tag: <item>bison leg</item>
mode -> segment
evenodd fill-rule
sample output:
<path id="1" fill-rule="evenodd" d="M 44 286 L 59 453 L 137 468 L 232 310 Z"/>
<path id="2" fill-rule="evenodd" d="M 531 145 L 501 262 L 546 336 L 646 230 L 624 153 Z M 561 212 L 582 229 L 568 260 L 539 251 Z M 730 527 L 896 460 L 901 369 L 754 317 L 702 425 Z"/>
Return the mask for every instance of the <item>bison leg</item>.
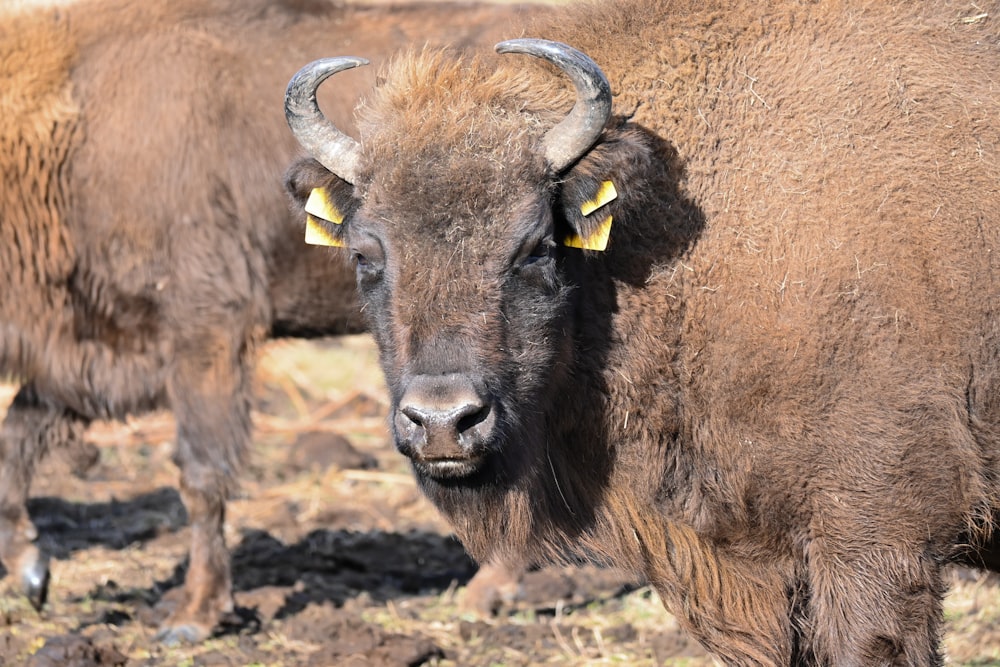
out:
<path id="1" fill-rule="evenodd" d="M 939 560 L 917 550 L 906 554 L 867 544 L 834 544 L 832 539 L 813 539 L 807 547 L 810 593 L 808 606 L 809 626 L 813 629 L 812 646 L 819 663 L 842 665 L 899 665 L 930 666 L 943 664 L 937 647 L 943 615 L 941 601 L 945 591 Z"/>
<path id="2" fill-rule="evenodd" d="M 0 559 L 11 575 L 18 577 L 21 588 L 35 607 L 39 610 L 46 600 L 49 577 L 48 556 L 34 544 L 37 532 L 27 513 L 26 503 L 34 468 L 50 448 L 80 442 L 87 425 L 86 420 L 60 406 L 43 400 L 32 385 L 23 385 L 9 407 L 0 431 Z"/>
<path id="3" fill-rule="evenodd" d="M 191 540 L 188 569 L 180 600 L 161 628 L 159 638 L 168 643 L 200 641 L 210 635 L 215 627 L 233 612 L 230 561 L 223 534 L 226 498 L 232 489 L 248 448 L 250 434 L 248 364 L 245 360 L 247 345 L 233 351 L 233 343 L 206 335 L 189 348 L 179 347 L 176 364 L 169 388 L 170 398 L 178 423 L 176 462 L 181 471 L 180 490 L 190 520 Z"/>

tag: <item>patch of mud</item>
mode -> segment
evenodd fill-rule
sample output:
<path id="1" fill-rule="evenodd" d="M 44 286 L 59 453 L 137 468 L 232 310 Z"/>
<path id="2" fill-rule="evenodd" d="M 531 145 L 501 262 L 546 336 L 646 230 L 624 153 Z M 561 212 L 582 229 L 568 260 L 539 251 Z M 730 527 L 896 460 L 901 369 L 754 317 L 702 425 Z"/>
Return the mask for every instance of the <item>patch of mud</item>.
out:
<path id="1" fill-rule="evenodd" d="M 101 647 L 95 646 L 92 640 L 78 635 L 61 635 L 48 640 L 27 660 L 27 667 L 124 667 L 128 661 L 128 657 L 112 647 Z"/>

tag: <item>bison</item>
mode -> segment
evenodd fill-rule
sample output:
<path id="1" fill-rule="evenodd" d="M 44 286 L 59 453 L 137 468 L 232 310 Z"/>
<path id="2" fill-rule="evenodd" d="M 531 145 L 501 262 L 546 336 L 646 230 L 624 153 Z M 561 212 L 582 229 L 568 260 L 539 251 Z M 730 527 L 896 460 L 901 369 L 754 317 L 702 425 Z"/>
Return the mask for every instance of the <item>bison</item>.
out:
<path id="1" fill-rule="evenodd" d="M 83 0 L 62 8 L 6 10 L 0 18 L 0 252 L 0 375 L 23 382 L 0 428 L 0 560 L 38 607 L 45 601 L 49 559 L 32 543 L 37 534 L 24 508 L 34 467 L 48 449 L 80 443 L 87 423 L 163 407 L 173 409 L 178 421 L 175 459 L 181 470 L 180 491 L 191 521 L 190 561 L 181 601 L 163 625 L 161 636 L 169 641 L 202 639 L 233 609 L 228 556 L 223 539 L 225 501 L 247 456 L 254 347 L 266 337 L 343 334 L 362 330 L 349 264 L 302 244 L 303 222 L 291 214 L 280 176 L 299 148 L 285 128 L 279 101 L 289 76 L 305 61 L 336 45 L 382 54 L 411 41 L 437 40 L 459 45 L 490 39 L 523 11 L 523 7 L 441 3 L 409 6 L 350 5 L 324 1 L 226 0 Z M 371 82 L 360 78 L 340 89 L 328 108 L 334 116 L 348 118 L 357 91 Z"/>
<path id="2" fill-rule="evenodd" d="M 395 57 L 357 113 L 357 140 L 321 115 L 313 95 L 326 76 L 359 64 L 356 58 L 330 58 L 307 65 L 289 84 L 285 111 L 294 133 L 312 157 L 290 168 L 286 187 L 353 260 L 362 307 L 376 339 L 391 395 L 393 436 L 428 497 L 445 513 L 470 551 L 481 560 L 553 559 L 576 551 L 642 572 L 686 629 L 726 664 L 939 665 L 944 568 L 951 560 L 986 561 L 1000 502 L 1000 41 L 999 3 L 873 1 L 621 0 L 579 5 L 529 31 L 540 39 L 502 41 L 498 55 L 460 56 L 439 48 L 411 51 Z"/>

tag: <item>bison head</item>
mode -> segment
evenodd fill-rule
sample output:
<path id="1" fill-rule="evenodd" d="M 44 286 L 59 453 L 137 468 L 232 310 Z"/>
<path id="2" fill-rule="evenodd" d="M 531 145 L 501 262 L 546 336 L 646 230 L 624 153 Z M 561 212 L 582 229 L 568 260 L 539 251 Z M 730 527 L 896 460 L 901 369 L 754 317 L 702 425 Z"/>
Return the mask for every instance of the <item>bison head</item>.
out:
<path id="1" fill-rule="evenodd" d="M 578 501 L 605 474 L 608 457 L 593 434 L 599 427 L 593 389 L 599 382 L 596 356 L 608 347 L 609 327 L 583 315 L 596 306 L 611 311 L 614 272 L 627 273 L 627 255 L 616 250 L 616 228 L 607 233 L 614 220 L 633 215 L 650 201 L 644 194 L 655 153 L 650 135 L 611 114 L 611 88 L 597 65 L 583 53 L 561 44 L 539 40 L 514 40 L 498 44 L 499 53 L 526 53 L 542 59 L 534 62 L 506 57 L 462 59 L 445 52 L 426 51 L 402 57 L 390 66 L 373 96 L 359 111 L 360 142 L 339 132 L 319 111 L 315 95 L 317 86 L 332 73 L 365 63 L 358 58 L 332 58 L 311 63 L 292 78 L 286 98 L 286 114 L 295 135 L 316 160 L 303 160 L 289 171 L 288 189 L 306 209 L 331 244 L 345 247 L 354 259 L 360 298 L 378 345 L 392 400 L 391 422 L 397 448 L 410 459 L 424 490 L 451 518 L 466 541 L 475 527 L 462 530 L 461 518 L 479 514 L 467 505 L 486 502 L 483 511 L 510 517 L 515 504 L 586 519 Z M 574 432 L 586 428 L 592 435 L 567 444 Z M 492 547 L 470 545 L 479 556 Z"/>

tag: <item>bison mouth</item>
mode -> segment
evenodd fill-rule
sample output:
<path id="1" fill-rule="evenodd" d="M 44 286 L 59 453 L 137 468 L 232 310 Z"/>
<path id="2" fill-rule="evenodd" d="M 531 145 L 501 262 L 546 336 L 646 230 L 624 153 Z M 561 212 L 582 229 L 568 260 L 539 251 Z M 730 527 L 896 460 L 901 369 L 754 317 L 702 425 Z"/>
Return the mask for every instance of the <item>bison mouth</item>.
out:
<path id="1" fill-rule="evenodd" d="M 455 482 L 459 481 L 470 482 L 477 478 L 485 470 L 488 457 L 484 455 L 471 455 L 460 457 L 426 458 L 410 458 L 416 473 L 442 483 Z"/>

